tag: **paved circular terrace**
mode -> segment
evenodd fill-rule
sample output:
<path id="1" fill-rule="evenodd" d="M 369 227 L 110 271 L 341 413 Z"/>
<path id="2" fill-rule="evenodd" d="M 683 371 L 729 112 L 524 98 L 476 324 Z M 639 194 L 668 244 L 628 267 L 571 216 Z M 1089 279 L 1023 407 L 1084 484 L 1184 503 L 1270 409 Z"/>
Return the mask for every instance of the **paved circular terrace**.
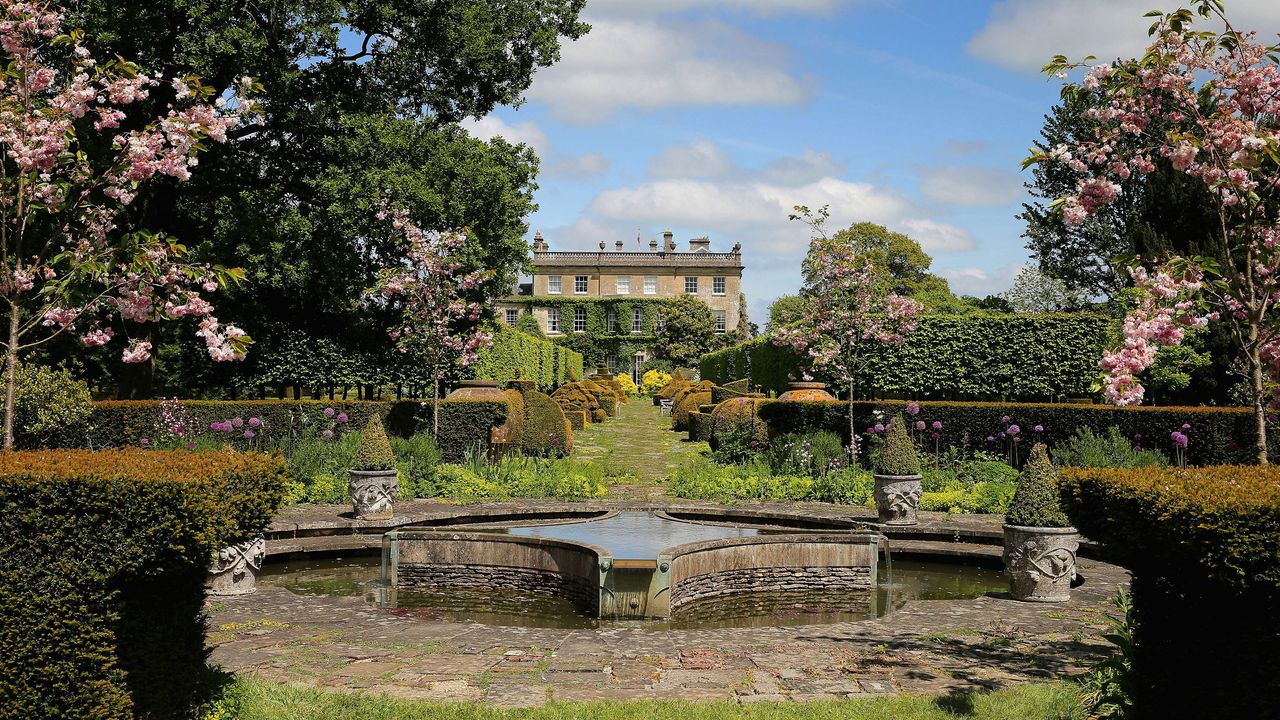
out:
<path id="1" fill-rule="evenodd" d="M 659 699 L 815 700 L 899 692 L 946 694 L 1077 674 L 1106 653 L 1108 600 L 1129 579 L 1126 570 L 1094 559 L 1085 545 L 1079 565 L 1084 581 L 1067 604 L 1022 603 L 994 594 L 970 600 L 913 601 L 880 619 L 823 625 L 695 630 L 660 630 L 623 624 L 593 629 L 501 627 L 412 616 L 402 611 L 376 608 L 360 598 L 295 595 L 278 587 L 261 587 L 254 596 L 211 599 L 208 604 L 212 661 L 230 671 L 336 690 L 376 692 L 403 698 L 476 701 L 507 707 L 533 706 L 554 700 Z M 693 504 L 555 503 L 528 502 L 467 506 L 418 501 L 399 504 L 395 520 L 375 524 L 349 521 L 340 505 L 290 509 L 271 526 L 268 554 L 377 548 L 384 529 L 411 523 L 451 524 L 459 518 L 486 515 L 498 520 L 512 513 L 704 507 L 708 509 L 844 520 L 872 520 L 869 509 L 812 504 L 718 506 Z M 921 526 L 888 532 L 893 556 L 949 557 L 987 564 L 999 563 L 1000 517 L 923 514 Z"/>

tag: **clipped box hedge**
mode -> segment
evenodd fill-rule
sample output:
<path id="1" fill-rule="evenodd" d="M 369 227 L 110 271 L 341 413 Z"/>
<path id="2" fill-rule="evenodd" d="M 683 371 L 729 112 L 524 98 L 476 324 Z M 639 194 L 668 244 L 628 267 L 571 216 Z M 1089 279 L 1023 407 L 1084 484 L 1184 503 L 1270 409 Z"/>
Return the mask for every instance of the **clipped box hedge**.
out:
<path id="1" fill-rule="evenodd" d="M 1090 386 L 1099 374 L 1098 362 L 1116 326 L 1116 320 L 1103 315 L 1074 313 L 1031 315 L 939 315 L 922 317 L 918 327 L 901 345 L 869 346 L 864 392 L 953 399 L 998 399 L 1039 400 L 1091 396 Z M 752 386 L 779 394 L 784 391 L 790 378 L 802 375 L 797 354 L 788 347 L 776 346 L 768 336 L 702 356 L 699 377 L 721 384 L 740 378 L 748 378 Z"/>
<path id="2" fill-rule="evenodd" d="M 0 452 L 0 646 L 0 719 L 97 718 L 101 720 L 190 717 L 205 691 L 204 600 L 205 568 L 218 548 L 250 538 L 266 526 L 282 499 L 287 474 L 282 460 L 258 453 L 123 450 Z"/>
<path id="3" fill-rule="evenodd" d="M 333 408 L 335 416 L 344 412 L 348 417 L 348 427 L 357 429 L 365 426 L 370 415 L 376 412 L 387 414 L 392 403 L 371 401 L 276 400 L 242 401 L 182 400 L 182 406 L 198 420 L 198 431 L 207 433 L 211 423 L 224 421 L 239 417 L 245 420 L 256 416 L 264 424 L 255 430 L 264 439 L 318 432 L 332 421 L 324 415 L 325 408 Z M 142 438 L 154 438 L 161 410 L 161 401 L 143 400 L 139 401 L 99 401 L 94 403 L 89 429 L 83 445 L 89 449 L 112 447 L 136 446 Z M 403 402 L 405 407 L 396 417 L 405 417 L 404 409 L 411 415 L 416 402 Z M 399 435 L 395 423 L 388 421 L 388 430 Z"/>
<path id="4" fill-rule="evenodd" d="M 1201 465 L 1252 463 L 1256 431 L 1252 410 L 1244 408 L 1137 406 L 1123 407 L 1087 404 L 944 402 L 919 402 L 920 414 L 913 419 L 943 422 L 941 443 L 946 446 L 1001 450 L 998 434 L 1010 424 L 1018 424 L 1026 451 L 1036 439 L 1052 447 L 1073 435 L 1079 427 L 1102 433 L 1113 426 L 1137 444 L 1171 454 L 1170 433 L 1190 423 L 1186 462 Z M 773 436 L 791 432 L 832 431 L 847 439 L 849 430 L 847 401 L 812 402 L 767 400 L 760 403 L 759 414 Z M 901 401 L 859 401 L 854 403 L 855 427 L 858 433 L 903 411 L 908 403 Z M 1004 416 L 1011 417 L 1010 423 L 1001 422 Z M 1038 425 L 1044 429 L 1038 433 L 1033 430 Z"/>
<path id="5" fill-rule="evenodd" d="M 1132 571 L 1132 593 L 1136 627 L 1133 657 L 1134 699 L 1141 718 L 1275 718 L 1280 699 L 1280 468 L 1273 466 L 1218 466 L 1183 470 L 1144 469 L 1140 470 L 1065 469 L 1063 475 L 1062 501 L 1071 521 L 1089 538 L 1102 544 L 1109 557 Z"/>
<path id="6" fill-rule="evenodd" d="M 513 329 L 500 323 L 494 330 L 492 344 L 479 352 L 477 361 L 465 370 L 467 378 L 497 381 L 504 384 L 512 380 L 521 379 L 533 380 L 541 390 L 548 392 L 569 381 L 570 376 L 582 377 L 584 364 L 582 353 Z"/>
<path id="7" fill-rule="evenodd" d="M 455 398 L 439 400 L 440 418 L 436 442 L 446 462 L 456 463 L 464 460 L 469 450 L 484 456 L 488 455 L 492 446 L 492 429 L 504 424 L 511 409 L 507 401 L 492 401 Z M 429 400 L 418 403 L 414 422 L 409 429 L 409 435 L 422 432 L 430 433 L 433 426 L 432 415 L 434 406 Z M 527 413 L 526 415 L 522 432 L 527 432 Z"/>

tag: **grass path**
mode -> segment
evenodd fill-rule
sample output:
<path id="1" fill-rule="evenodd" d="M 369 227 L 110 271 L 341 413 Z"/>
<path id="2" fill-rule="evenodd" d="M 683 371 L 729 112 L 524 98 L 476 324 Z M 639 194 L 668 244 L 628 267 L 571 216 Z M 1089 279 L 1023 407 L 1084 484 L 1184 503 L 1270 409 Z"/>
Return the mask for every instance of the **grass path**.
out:
<path id="1" fill-rule="evenodd" d="M 690 443 L 685 432 L 673 432 L 670 428 L 670 418 L 661 415 L 649 398 L 635 398 L 621 406 L 620 416 L 587 427 L 575 433 L 574 457 L 602 464 L 607 475 L 611 478 L 609 496 L 622 499 L 649 499 L 662 497 L 664 493 L 662 482 L 683 460 L 707 449 L 706 442 Z"/>

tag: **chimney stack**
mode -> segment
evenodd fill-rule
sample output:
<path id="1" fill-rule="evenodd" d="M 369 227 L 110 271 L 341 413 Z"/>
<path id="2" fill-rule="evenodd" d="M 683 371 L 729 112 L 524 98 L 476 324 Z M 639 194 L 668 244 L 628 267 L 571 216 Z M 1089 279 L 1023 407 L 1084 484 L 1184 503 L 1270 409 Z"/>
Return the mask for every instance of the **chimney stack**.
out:
<path id="1" fill-rule="evenodd" d="M 710 248 L 710 241 L 709 237 L 702 237 L 698 238 L 692 238 L 689 243 L 691 252 L 708 252 Z"/>
<path id="2" fill-rule="evenodd" d="M 624 243 L 620 240 L 615 241 L 615 248 L 617 252 L 622 252 Z"/>
<path id="3" fill-rule="evenodd" d="M 533 252 L 546 252 L 548 249 L 548 245 L 539 231 L 535 233 L 533 244 Z"/>
<path id="4" fill-rule="evenodd" d="M 656 238 L 651 238 L 649 245 L 650 252 L 658 252 L 658 243 Z"/>
<path id="5" fill-rule="evenodd" d="M 676 248 L 674 238 L 674 233 L 669 229 L 663 232 L 664 244 L 664 252 L 675 252 Z"/>

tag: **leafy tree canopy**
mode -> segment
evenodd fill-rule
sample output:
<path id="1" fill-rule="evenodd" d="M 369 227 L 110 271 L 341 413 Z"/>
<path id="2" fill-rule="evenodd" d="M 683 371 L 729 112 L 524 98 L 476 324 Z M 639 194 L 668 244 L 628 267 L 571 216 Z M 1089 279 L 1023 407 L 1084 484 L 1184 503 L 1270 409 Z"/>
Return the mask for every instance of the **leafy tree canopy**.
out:
<path id="1" fill-rule="evenodd" d="M 834 234 L 832 238 L 852 244 L 858 255 L 871 263 L 876 275 L 885 286 L 883 290 L 919 300 L 932 312 L 963 312 L 966 308 L 952 293 L 946 280 L 930 272 L 932 259 L 915 240 L 904 234 L 891 231 L 880 225 L 865 222 L 855 224 Z"/>
<path id="2" fill-rule="evenodd" d="M 667 303 L 663 310 L 663 324 L 657 333 L 656 350 L 658 356 L 680 366 L 690 366 L 696 364 L 701 356 L 717 348 L 719 344 L 714 329 L 714 317 L 710 306 L 703 300 L 692 294 L 681 294 Z"/>

